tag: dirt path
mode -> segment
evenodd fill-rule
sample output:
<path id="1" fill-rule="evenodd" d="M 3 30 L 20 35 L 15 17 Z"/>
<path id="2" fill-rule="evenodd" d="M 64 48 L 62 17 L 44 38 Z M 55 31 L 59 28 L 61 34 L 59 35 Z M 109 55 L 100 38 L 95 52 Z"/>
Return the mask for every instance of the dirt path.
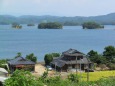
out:
<path id="1" fill-rule="evenodd" d="M 38 76 L 42 75 L 46 70 L 44 66 L 41 64 L 36 64 L 35 67 L 35 73 L 33 73 L 33 75 Z"/>

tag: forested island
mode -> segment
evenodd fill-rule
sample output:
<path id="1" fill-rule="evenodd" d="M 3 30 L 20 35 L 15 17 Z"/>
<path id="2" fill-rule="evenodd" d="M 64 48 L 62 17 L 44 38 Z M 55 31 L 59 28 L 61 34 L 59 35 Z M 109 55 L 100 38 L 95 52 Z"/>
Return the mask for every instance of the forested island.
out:
<path id="1" fill-rule="evenodd" d="M 35 26 L 35 24 L 29 23 L 31 24 L 27 24 L 27 26 Z"/>
<path id="2" fill-rule="evenodd" d="M 49 22 L 47 23 L 40 23 L 38 26 L 39 29 L 62 29 L 63 28 L 62 24 L 61 24 L 57 22 Z"/>
<path id="3" fill-rule="evenodd" d="M 82 25 L 83 29 L 95 29 L 104 28 L 104 26 L 99 24 L 95 22 L 84 22 Z"/>
<path id="4" fill-rule="evenodd" d="M 14 28 L 21 29 L 22 27 L 20 24 L 14 23 L 12 24 L 12 28 Z"/>

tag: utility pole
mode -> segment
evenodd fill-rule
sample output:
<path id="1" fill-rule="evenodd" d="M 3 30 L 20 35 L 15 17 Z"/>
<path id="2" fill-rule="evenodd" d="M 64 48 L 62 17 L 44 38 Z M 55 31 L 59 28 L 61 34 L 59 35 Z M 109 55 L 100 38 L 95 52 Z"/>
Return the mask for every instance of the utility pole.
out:
<path id="1" fill-rule="evenodd" d="M 87 56 L 86 57 L 88 62 L 87 65 L 87 83 L 89 80 L 89 60 Z"/>
<path id="2" fill-rule="evenodd" d="M 76 57 L 76 75 L 77 73 L 77 55 Z"/>
<path id="3" fill-rule="evenodd" d="M 55 62 L 55 74 L 56 72 L 56 68 L 57 62 Z"/>
<path id="4" fill-rule="evenodd" d="M 87 69 L 87 81 L 89 81 L 89 66 Z M 88 66 L 90 65 L 88 64 L 87 64 Z"/>
<path id="5" fill-rule="evenodd" d="M 82 80 L 82 70 L 81 66 L 82 58 L 80 58 L 80 80 Z"/>

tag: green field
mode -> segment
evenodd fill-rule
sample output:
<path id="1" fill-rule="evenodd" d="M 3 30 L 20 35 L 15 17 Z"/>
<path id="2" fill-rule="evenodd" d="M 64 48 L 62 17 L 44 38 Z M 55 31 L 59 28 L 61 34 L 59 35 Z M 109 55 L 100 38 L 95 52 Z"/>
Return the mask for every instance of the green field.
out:
<path id="1" fill-rule="evenodd" d="M 110 77 L 111 76 L 115 76 L 115 70 L 113 71 L 99 71 L 93 72 L 89 72 L 89 81 L 96 81 L 102 78 Z M 88 80 L 87 79 L 87 73 L 79 73 L 80 77 L 81 75 L 81 80 L 84 81 Z"/>

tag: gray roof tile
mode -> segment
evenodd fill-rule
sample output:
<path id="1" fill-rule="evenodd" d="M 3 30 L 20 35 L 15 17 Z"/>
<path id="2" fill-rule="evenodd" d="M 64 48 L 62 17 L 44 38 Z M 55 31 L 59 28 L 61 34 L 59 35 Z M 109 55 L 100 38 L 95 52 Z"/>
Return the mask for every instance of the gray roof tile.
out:
<path id="1" fill-rule="evenodd" d="M 28 60 L 22 57 L 18 57 L 14 59 L 7 62 L 11 65 L 15 65 L 26 64 L 24 65 L 28 64 L 30 65 L 31 64 L 35 64 L 35 62 Z"/>

